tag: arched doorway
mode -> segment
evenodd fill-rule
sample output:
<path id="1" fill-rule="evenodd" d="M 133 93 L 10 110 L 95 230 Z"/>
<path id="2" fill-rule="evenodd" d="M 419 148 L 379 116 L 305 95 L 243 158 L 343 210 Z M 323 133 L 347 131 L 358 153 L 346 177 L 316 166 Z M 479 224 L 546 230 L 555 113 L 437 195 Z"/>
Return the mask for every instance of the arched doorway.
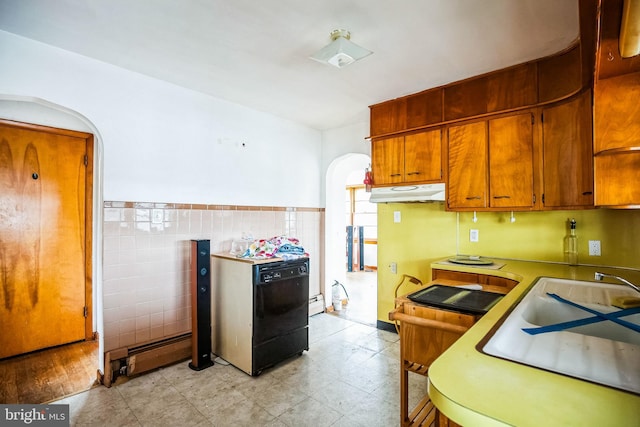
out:
<path id="1" fill-rule="evenodd" d="M 327 307 L 332 306 L 333 286 L 336 281 L 344 285 L 349 294 L 349 282 L 353 282 L 354 278 L 347 272 L 346 263 L 346 229 L 348 222 L 347 218 L 348 214 L 346 196 L 348 183 L 353 183 L 354 175 L 364 177 L 365 168 L 370 167 L 370 157 L 364 154 L 350 153 L 337 158 L 328 166 L 326 179 L 325 236 L 325 294 Z M 352 304 L 352 313 L 358 316 L 350 319 L 363 323 L 375 325 L 376 321 L 375 317 L 377 301 L 377 283 L 374 272 L 369 272 L 368 281 L 374 280 L 374 288 L 370 290 L 374 295 L 368 295 L 367 303 L 372 305 L 371 310 L 354 312 L 353 307 L 364 302 L 352 300 L 358 296 L 357 290 L 353 291 L 346 309 Z M 341 296 L 345 297 L 344 291 L 340 290 Z M 341 289 L 338 285 L 335 290 Z M 355 282 L 352 286 L 358 286 Z"/>
<path id="2" fill-rule="evenodd" d="M 100 261 L 102 257 L 102 235 L 101 231 L 103 198 L 102 189 L 103 174 L 102 169 L 103 158 L 102 137 L 94 124 L 80 113 L 57 104 L 37 98 L 30 97 L 0 94 L 0 117 L 7 120 L 81 132 L 93 135 L 93 151 L 91 197 L 92 214 L 91 219 L 91 250 L 92 258 L 90 275 L 91 279 L 91 294 L 90 298 L 92 305 L 91 315 L 87 327 L 89 331 L 94 331 L 98 340 L 98 348 L 97 355 L 90 360 L 83 358 L 82 362 L 85 368 L 93 372 L 94 380 L 96 370 L 103 371 L 104 360 L 103 331 L 102 265 Z M 63 360 L 72 360 L 69 356 Z"/>

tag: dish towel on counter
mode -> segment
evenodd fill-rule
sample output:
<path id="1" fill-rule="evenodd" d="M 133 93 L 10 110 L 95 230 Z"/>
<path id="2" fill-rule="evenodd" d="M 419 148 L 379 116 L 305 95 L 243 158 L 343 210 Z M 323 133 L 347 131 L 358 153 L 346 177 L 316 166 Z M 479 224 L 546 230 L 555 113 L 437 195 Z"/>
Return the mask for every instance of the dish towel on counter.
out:
<path id="1" fill-rule="evenodd" d="M 281 257 L 285 259 L 290 259 L 302 257 L 308 257 L 308 255 L 300 244 L 299 239 L 283 236 L 278 236 L 265 240 L 266 239 L 255 240 L 244 253 L 241 257 L 246 258 L 250 258 L 263 259 L 275 257 Z"/>

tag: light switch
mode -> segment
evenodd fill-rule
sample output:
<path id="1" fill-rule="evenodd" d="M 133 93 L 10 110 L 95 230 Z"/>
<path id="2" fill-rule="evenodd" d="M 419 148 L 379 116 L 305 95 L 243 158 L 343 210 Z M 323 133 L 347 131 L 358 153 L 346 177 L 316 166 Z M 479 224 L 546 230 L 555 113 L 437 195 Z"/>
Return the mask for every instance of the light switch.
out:
<path id="1" fill-rule="evenodd" d="M 394 211 L 394 223 L 400 223 L 401 221 L 401 212 L 399 211 Z"/>
<path id="2" fill-rule="evenodd" d="M 473 242 L 478 242 L 479 240 L 479 231 L 476 229 L 470 229 L 470 241 Z"/>

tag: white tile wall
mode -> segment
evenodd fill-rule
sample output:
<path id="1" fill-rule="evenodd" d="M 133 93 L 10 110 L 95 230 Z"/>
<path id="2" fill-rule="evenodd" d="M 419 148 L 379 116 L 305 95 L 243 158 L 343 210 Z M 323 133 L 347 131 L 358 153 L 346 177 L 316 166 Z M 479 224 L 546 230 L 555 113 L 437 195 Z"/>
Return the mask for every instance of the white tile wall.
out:
<path id="1" fill-rule="evenodd" d="M 190 239 L 210 239 L 212 253 L 229 251 L 233 240 L 249 234 L 257 239 L 283 235 L 298 238 L 310 256 L 311 269 L 310 286 L 313 295 L 319 292 L 319 270 L 323 211 L 316 209 L 275 208 L 191 205 L 171 205 L 147 203 L 105 202 L 103 232 L 103 287 L 105 351 L 191 331 L 191 312 L 189 275 Z M 161 209 L 162 222 L 156 223 L 152 220 L 159 214 Z"/>

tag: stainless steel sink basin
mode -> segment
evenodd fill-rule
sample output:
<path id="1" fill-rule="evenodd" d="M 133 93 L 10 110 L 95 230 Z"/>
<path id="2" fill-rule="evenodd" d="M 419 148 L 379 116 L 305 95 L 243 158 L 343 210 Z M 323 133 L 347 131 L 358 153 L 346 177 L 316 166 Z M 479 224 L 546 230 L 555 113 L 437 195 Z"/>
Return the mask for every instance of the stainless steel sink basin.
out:
<path id="1" fill-rule="evenodd" d="M 613 297 L 638 295 L 633 290 L 624 286 L 598 282 L 580 281 L 541 277 L 534 284 L 530 290 L 511 312 L 506 315 L 498 329 L 491 333 L 481 350 L 487 354 L 577 378 L 640 394 L 640 309 L 622 311 L 610 304 Z"/>

